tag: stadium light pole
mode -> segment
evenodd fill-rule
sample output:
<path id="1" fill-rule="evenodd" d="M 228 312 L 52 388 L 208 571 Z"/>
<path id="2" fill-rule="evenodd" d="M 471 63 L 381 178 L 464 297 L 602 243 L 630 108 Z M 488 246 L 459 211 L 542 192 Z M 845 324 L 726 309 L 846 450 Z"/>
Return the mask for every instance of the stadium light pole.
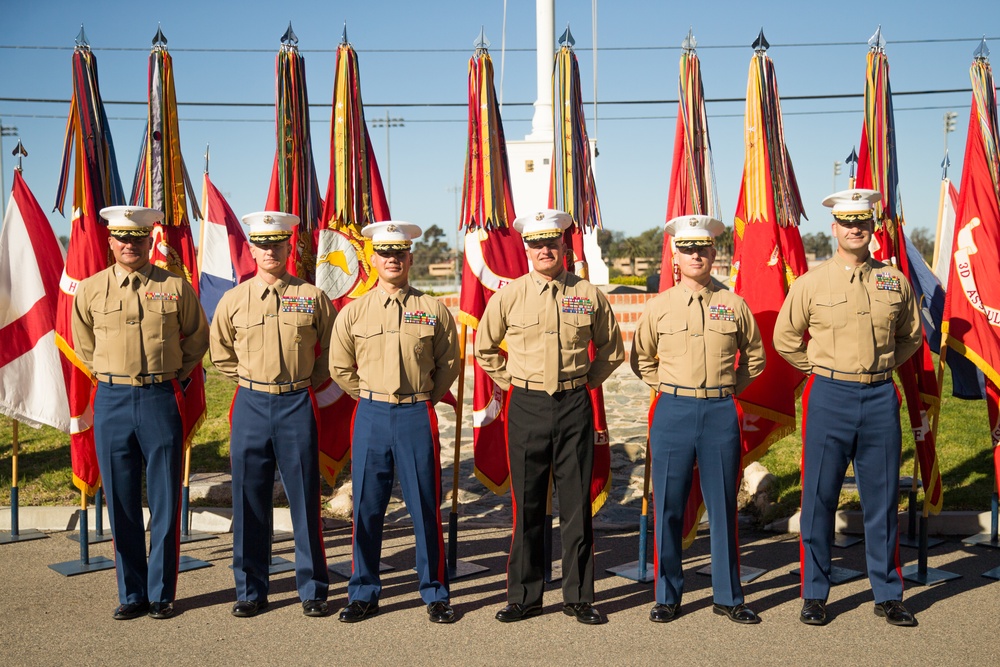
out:
<path id="1" fill-rule="evenodd" d="M 387 198 L 391 212 L 392 207 L 391 196 L 391 163 L 390 140 L 390 128 L 395 127 L 404 127 L 404 118 L 391 118 L 387 109 L 385 119 L 379 118 L 373 119 L 371 122 L 372 128 L 385 127 L 386 131 L 386 170 Z"/>
<path id="2" fill-rule="evenodd" d="M 944 114 L 943 120 L 944 122 L 944 151 L 946 155 L 948 151 L 948 134 L 955 131 L 956 128 L 957 112 L 949 111 Z"/>
<path id="3" fill-rule="evenodd" d="M 460 243 L 461 237 L 461 226 L 459 202 L 459 194 L 462 189 L 461 185 L 455 184 L 447 188 L 447 192 L 454 194 L 455 204 L 455 223 L 454 272 L 455 290 L 459 292 L 460 280 L 459 260 L 461 249 Z"/>
<path id="4" fill-rule="evenodd" d="M 842 163 L 839 161 L 833 161 L 833 186 L 832 191 L 837 192 L 837 176 L 841 174 L 841 169 Z"/>
<path id="5" fill-rule="evenodd" d="M 0 119 L 0 217 L 6 214 L 6 197 L 7 195 L 4 180 L 3 151 L 2 137 L 11 136 L 16 136 L 18 129 L 17 127 L 3 125 L 2 119 Z"/>

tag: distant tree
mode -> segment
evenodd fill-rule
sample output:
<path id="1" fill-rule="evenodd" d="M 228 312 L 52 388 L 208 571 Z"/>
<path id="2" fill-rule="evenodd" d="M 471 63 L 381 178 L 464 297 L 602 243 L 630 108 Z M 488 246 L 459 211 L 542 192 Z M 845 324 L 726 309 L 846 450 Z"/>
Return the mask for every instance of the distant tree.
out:
<path id="1" fill-rule="evenodd" d="M 444 230 L 437 225 L 430 225 L 413 245 L 413 273 L 415 277 L 422 277 L 427 275 L 429 265 L 451 261 L 453 257 L 453 251 L 446 239 Z"/>
<path id="2" fill-rule="evenodd" d="M 917 249 L 929 265 L 933 260 L 935 241 L 930 232 L 926 228 L 920 227 L 912 230 L 908 237 L 909 242 Z"/>
<path id="3" fill-rule="evenodd" d="M 832 237 L 822 232 L 816 232 L 802 235 L 803 246 L 806 253 L 811 253 L 818 259 L 822 259 L 829 258 L 832 254 Z"/>

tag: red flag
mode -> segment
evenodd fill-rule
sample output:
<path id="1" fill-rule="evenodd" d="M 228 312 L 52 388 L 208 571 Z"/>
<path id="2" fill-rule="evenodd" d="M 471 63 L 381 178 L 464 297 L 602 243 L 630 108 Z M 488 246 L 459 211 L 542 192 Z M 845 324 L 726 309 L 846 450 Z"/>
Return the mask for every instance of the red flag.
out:
<path id="1" fill-rule="evenodd" d="M 699 59 L 695 52 L 693 35 L 689 32 L 680 61 L 679 100 L 666 217 L 667 221 L 683 215 L 703 214 L 718 217 L 719 210 L 704 94 Z M 672 238 L 665 234 L 662 248 L 659 291 L 663 292 L 676 284 L 679 278 L 673 256 Z"/>
<path id="2" fill-rule="evenodd" d="M 573 216 L 573 224 L 566 230 L 564 239 L 568 249 L 566 260 L 568 270 L 586 279 L 588 275 L 583 236 L 585 232 L 601 227 L 601 217 L 590 153 L 590 142 L 588 138 L 582 100 L 578 60 L 572 48 L 573 41 L 567 30 L 567 39 L 556 54 L 552 84 L 555 137 L 550 186 L 550 205 Z M 590 493 L 593 513 L 597 513 L 604 503 L 611 485 L 610 454 L 610 441 L 603 399 L 603 387 L 590 389 L 594 429 L 594 461 Z M 591 342 L 590 355 L 592 360 L 596 350 Z"/>
<path id="3" fill-rule="evenodd" d="M 55 329 L 60 277 L 64 266 L 63 252 L 44 213 L 17 168 L 0 238 L 0 302 L 5 305 L 0 311 L 0 337 L 5 343 L 0 349 L 0 412 L 35 428 L 45 424 L 68 433 L 70 429 L 69 405 L 66 394 L 69 366 L 65 367 L 55 342 Z"/>
<path id="4" fill-rule="evenodd" d="M 73 56 L 73 90 L 65 137 L 62 164 L 55 208 L 62 213 L 69 180 L 71 158 L 75 151 L 75 168 L 73 174 L 73 198 L 70 239 L 65 268 L 61 278 L 56 319 L 56 344 L 64 354 L 70 411 L 71 457 L 74 484 L 87 495 L 94 495 L 101 482 L 94 443 L 92 401 L 93 381 L 89 372 L 75 353 L 71 327 L 73 298 L 80 282 L 107 267 L 111 262 L 107 228 L 99 218 L 99 211 L 106 206 L 123 204 L 125 200 L 120 180 L 110 131 L 99 90 L 96 58 L 84 41 L 76 47 Z"/>
<path id="5" fill-rule="evenodd" d="M 317 285 L 329 296 L 338 309 L 367 292 L 375 284 L 378 276 L 368 261 L 372 253 L 371 241 L 363 236 L 362 229 L 370 223 L 390 219 L 389 210 L 378 167 L 365 122 L 357 54 L 344 35 L 336 56 L 330 145 L 331 149 L 329 182 L 317 235 L 315 276 Z M 316 393 L 320 419 L 320 467 L 326 480 L 333 486 L 337 475 L 349 460 L 351 448 L 351 423 L 356 402 L 331 380 Z"/>
<path id="6" fill-rule="evenodd" d="M 211 322 L 219 300 L 226 291 L 255 275 L 256 263 L 252 256 L 247 238 L 238 219 L 221 193 L 212 182 L 207 171 L 204 175 L 202 205 L 204 212 L 201 228 L 201 239 L 199 245 L 199 297 L 207 318 Z"/>
<path id="7" fill-rule="evenodd" d="M 510 186 L 509 168 L 500 110 L 495 92 L 492 61 L 486 48 L 478 48 L 469 62 L 468 140 L 463 189 L 461 226 L 465 232 L 463 275 L 461 286 L 459 322 L 473 329 L 473 346 L 480 319 L 491 296 L 503 286 L 527 272 L 527 261 L 521 236 L 509 226 L 515 217 Z M 475 475 L 486 487 L 499 495 L 509 488 L 509 466 L 506 448 L 506 392 L 500 389 L 474 358 L 473 422 Z"/>
<path id="8" fill-rule="evenodd" d="M 878 247 L 873 254 L 875 259 L 894 265 L 913 283 L 906 251 L 906 241 L 903 229 L 904 222 L 898 187 L 898 164 L 896 152 L 894 118 L 887 57 L 881 45 L 875 44 L 867 54 L 867 79 L 865 97 L 865 114 L 855 187 L 878 190 L 883 198 L 875 206 L 877 226 L 874 238 Z M 930 415 L 940 407 L 940 392 L 925 329 L 921 349 L 895 371 L 901 382 L 914 437 L 922 482 L 929 511 L 936 514 L 942 509 L 943 487 L 936 456 L 935 437 L 929 426 Z"/>
<path id="9" fill-rule="evenodd" d="M 977 56 L 970 71 L 973 87 L 973 95 L 955 228 L 953 254 L 942 325 L 943 341 L 951 349 L 972 361 L 986 375 L 988 412 L 992 438 L 996 479 L 1000 489 L 1000 411 L 997 388 L 1000 383 L 1000 187 L 1000 157 L 998 153 L 998 125 L 996 91 L 990 63 L 982 56 Z"/>

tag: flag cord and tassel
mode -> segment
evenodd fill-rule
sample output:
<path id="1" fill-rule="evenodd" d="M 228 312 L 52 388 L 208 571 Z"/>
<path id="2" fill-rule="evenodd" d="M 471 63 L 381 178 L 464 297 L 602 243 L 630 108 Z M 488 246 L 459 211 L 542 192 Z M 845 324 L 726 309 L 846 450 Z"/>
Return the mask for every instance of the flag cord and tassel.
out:
<path id="1" fill-rule="evenodd" d="M 449 519 L 449 538 L 447 563 L 450 575 L 454 575 L 457 568 L 458 499 L 459 494 L 460 463 L 463 405 L 465 384 L 464 380 L 466 361 L 468 326 L 463 322 L 460 327 L 460 350 L 458 384 L 456 406 L 456 421 L 453 469 L 452 501 Z"/>

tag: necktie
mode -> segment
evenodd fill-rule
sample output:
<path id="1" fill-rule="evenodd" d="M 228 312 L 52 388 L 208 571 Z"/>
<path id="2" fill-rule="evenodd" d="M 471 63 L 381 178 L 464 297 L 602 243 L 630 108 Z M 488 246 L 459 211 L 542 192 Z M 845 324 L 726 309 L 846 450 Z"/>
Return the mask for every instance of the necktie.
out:
<path id="1" fill-rule="evenodd" d="M 265 343 L 262 351 L 263 357 L 264 374 L 267 382 L 278 382 L 281 375 L 281 352 L 277 350 L 268 350 L 267 341 L 279 341 L 281 335 L 292 335 L 289 331 L 281 331 L 278 314 L 280 295 L 276 286 L 266 288 L 264 295 L 264 308 L 265 312 L 264 323 Z M 295 378 L 287 378 L 291 381 Z"/>
<path id="2" fill-rule="evenodd" d="M 696 387 L 707 387 L 706 340 L 704 333 L 705 314 L 704 309 L 704 296 L 702 292 L 698 292 L 693 295 L 689 322 L 690 338 L 692 345 L 690 361 L 693 379 Z"/>
<path id="3" fill-rule="evenodd" d="M 400 326 L 402 315 L 402 306 L 398 293 L 389 297 L 389 302 L 387 306 L 387 330 L 385 338 L 386 346 L 384 352 L 383 381 L 387 394 L 398 394 L 401 387 L 401 374 L 402 366 L 401 361 Z"/>
<path id="4" fill-rule="evenodd" d="M 141 284 L 139 275 L 132 273 L 127 280 L 127 287 L 124 291 L 124 318 L 126 323 L 125 354 L 125 374 L 134 378 L 142 374 L 143 350 L 142 330 L 140 325 L 139 298 L 138 291 Z"/>
<path id="5" fill-rule="evenodd" d="M 875 345 L 869 295 L 864 284 L 864 275 L 862 267 L 857 267 L 854 272 L 852 279 L 853 292 L 855 296 L 858 327 L 857 336 L 860 367 L 862 371 L 875 371 Z"/>
<path id="6" fill-rule="evenodd" d="M 547 287 L 543 316 L 543 335 L 551 336 L 545 340 L 543 347 L 543 388 L 546 393 L 553 395 L 558 391 L 559 379 L 559 364 L 560 349 L 557 290 L 557 283 L 550 281 Z"/>

